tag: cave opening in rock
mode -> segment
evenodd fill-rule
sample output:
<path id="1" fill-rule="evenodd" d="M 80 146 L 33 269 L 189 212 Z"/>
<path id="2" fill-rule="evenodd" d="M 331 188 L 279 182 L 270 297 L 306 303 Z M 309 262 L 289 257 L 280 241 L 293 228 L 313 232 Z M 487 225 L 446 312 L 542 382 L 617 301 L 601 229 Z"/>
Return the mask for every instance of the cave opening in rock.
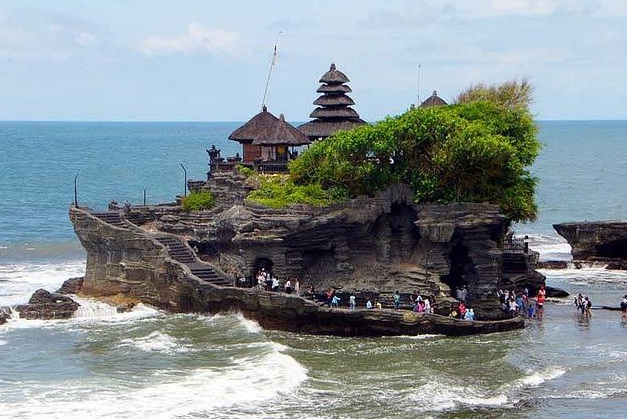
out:
<path id="1" fill-rule="evenodd" d="M 390 213 L 387 218 L 390 231 L 390 236 L 389 241 L 390 249 L 389 254 L 391 263 L 404 263 L 410 258 L 419 239 L 419 234 L 417 229 L 413 223 L 416 219 L 417 215 L 413 209 L 407 205 L 403 204 L 392 204 Z"/>
<path id="2" fill-rule="evenodd" d="M 260 257 L 255 260 L 253 264 L 253 274 L 255 275 L 262 269 L 263 269 L 271 275 L 273 275 L 273 268 L 274 264 L 272 260 L 268 258 L 266 258 Z"/>
<path id="3" fill-rule="evenodd" d="M 618 258 L 627 259 L 627 238 L 622 240 L 617 240 L 597 245 L 596 248 L 597 255 L 600 257 L 613 258 Z"/>
<path id="4" fill-rule="evenodd" d="M 473 263 L 470 257 L 468 248 L 462 243 L 458 242 L 453 247 L 449 255 L 451 268 L 449 274 L 442 276 L 442 281 L 450 287 L 452 297 L 456 297 L 456 290 L 468 285 L 468 281 L 474 276 L 475 276 Z"/>

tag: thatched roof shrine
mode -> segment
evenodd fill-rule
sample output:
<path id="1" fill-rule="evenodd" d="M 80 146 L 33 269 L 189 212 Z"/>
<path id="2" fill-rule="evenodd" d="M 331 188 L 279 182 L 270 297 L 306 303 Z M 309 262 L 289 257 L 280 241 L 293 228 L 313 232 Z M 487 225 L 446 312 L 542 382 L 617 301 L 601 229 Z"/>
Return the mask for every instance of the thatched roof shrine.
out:
<path id="1" fill-rule="evenodd" d="M 420 107 L 442 106 L 444 106 L 448 105 L 446 101 L 445 101 L 436 94 L 438 93 L 434 90 L 432 95 L 420 104 Z"/>
<path id="2" fill-rule="evenodd" d="M 321 85 L 316 91 L 323 94 L 312 103 L 318 106 L 310 115 L 314 120 L 299 126 L 300 130 L 312 140 L 322 139 L 327 137 L 340 130 L 347 130 L 367 123 L 359 117 L 357 112 L 349 106 L 356 104 L 346 93 L 353 91 L 345 83 L 349 82 L 349 78 L 342 72 L 336 69 L 335 64 L 331 64 L 330 70 L 323 75 L 320 80 Z"/>
<path id="3" fill-rule="evenodd" d="M 270 113 L 264 105 L 262 111 L 254 116 L 246 123 L 231 133 L 228 138 L 243 144 L 243 158 L 244 162 L 251 162 L 257 159 L 271 160 L 278 159 L 284 159 L 286 146 L 298 146 L 308 144 L 312 141 L 302 132 L 284 120 L 282 113 L 279 118 Z"/>

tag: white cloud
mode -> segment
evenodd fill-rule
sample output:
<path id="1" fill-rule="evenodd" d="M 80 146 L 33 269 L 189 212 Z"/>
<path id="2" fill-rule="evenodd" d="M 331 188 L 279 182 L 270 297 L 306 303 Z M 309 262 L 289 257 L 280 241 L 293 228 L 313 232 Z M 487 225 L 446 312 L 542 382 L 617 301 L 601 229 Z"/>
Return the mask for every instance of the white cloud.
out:
<path id="1" fill-rule="evenodd" d="M 187 27 L 186 33 L 180 36 L 170 38 L 153 36 L 146 38 L 142 41 L 139 50 L 146 55 L 154 55 L 180 53 L 190 54 L 200 52 L 220 52 L 233 55 L 239 54 L 239 46 L 240 34 L 236 32 L 220 28 L 206 28 L 196 22 L 192 22 Z"/>
<path id="2" fill-rule="evenodd" d="M 80 32 L 76 34 L 75 33 L 74 39 L 77 45 L 81 47 L 89 47 L 95 44 L 96 40 L 96 38 L 93 34 L 86 32 Z"/>
<path id="3" fill-rule="evenodd" d="M 545 0 L 509 0 L 505 1 L 499 0 L 490 0 L 486 8 L 486 12 L 495 14 L 496 15 L 511 15 L 534 16 L 544 16 L 549 15 L 555 12 L 557 5 L 555 1 Z"/>

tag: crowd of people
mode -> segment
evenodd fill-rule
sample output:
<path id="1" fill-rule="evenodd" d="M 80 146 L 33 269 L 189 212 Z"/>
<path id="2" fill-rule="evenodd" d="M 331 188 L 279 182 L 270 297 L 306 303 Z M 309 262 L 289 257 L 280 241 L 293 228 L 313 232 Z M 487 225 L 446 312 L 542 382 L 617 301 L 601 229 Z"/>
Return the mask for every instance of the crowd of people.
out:
<path id="1" fill-rule="evenodd" d="M 512 317 L 519 315 L 522 315 L 528 318 L 536 318 L 539 320 L 543 320 L 544 306 L 546 299 L 546 291 L 544 286 L 541 286 L 536 295 L 535 298 L 530 297 L 528 289 L 517 292 L 513 290 L 506 291 L 499 289 L 497 293 L 502 310 L 507 313 Z"/>
<path id="2" fill-rule="evenodd" d="M 297 277 L 293 279 L 288 278 L 283 285 L 270 271 L 264 268 L 260 268 L 257 272 L 255 277 L 256 283 L 256 287 L 261 290 L 277 292 L 281 291 L 281 290 L 288 294 L 294 293 L 299 296 L 300 290 L 300 283 Z"/>
<path id="3" fill-rule="evenodd" d="M 530 297 L 527 289 L 518 291 L 498 289 L 497 294 L 502 310 L 512 317 L 520 315 L 530 318 L 543 319 L 544 306 L 546 299 L 546 292 L 545 287 L 541 286 L 535 297 Z M 265 268 L 260 268 L 256 273 L 254 285 L 260 290 L 300 295 L 300 283 L 298 278 L 289 278 L 282 284 L 271 271 Z M 405 300 L 404 304 L 402 294 L 398 290 L 393 293 L 392 302 L 394 310 L 400 310 L 404 306 L 410 305 L 412 311 L 419 313 L 434 313 L 436 301 L 434 295 L 421 295 L 417 290 L 409 295 L 409 301 Z M 468 292 L 466 286 L 460 286 L 455 291 L 456 302 L 451 305 L 449 317 L 467 320 L 475 320 L 474 309 L 466 306 Z M 576 310 L 585 318 L 592 318 L 592 302 L 588 296 L 579 293 L 574 299 Z M 339 308 L 342 300 L 333 289 L 329 288 L 324 292 L 324 304 L 331 308 Z M 382 309 L 382 305 L 378 298 L 367 298 L 365 302 L 365 309 Z M 346 304 L 349 310 L 357 310 L 357 298 L 355 293 L 350 293 Z M 621 318 L 627 321 L 627 293 L 620 302 Z M 316 297 L 313 286 L 305 294 L 311 297 Z"/>

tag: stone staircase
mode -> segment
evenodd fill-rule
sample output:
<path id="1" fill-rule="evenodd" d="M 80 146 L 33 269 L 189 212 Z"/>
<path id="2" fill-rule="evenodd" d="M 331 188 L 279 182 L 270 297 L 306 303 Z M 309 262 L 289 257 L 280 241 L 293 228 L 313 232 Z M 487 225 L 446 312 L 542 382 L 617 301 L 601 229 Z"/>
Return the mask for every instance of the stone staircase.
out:
<path id="1" fill-rule="evenodd" d="M 527 272 L 527 262 L 524 253 L 520 252 L 503 252 L 502 272 L 508 274 L 522 274 Z"/>
<path id="2" fill-rule="evenodd" d="M 191 270 L 192 274 L 201 279 L 214 285 L 221 286 L 232 286 L 231 282 L 217 274 L 213 267 L 207 264 L 199 262 L 193 252 L 178 238 L 174 236 L 157 236 L 156 239 L 168 249 L 168 254 L 176 261 L 185 265 Z"/>
<path id="3" fill-rule="evenodd" d="M 92 212 L 91 214 L 101 220 L 107 223 L 120 228 L 125 228 L 126 226 L 124 221 L 119 211 L 110 211 L 108 212 Z"/>

